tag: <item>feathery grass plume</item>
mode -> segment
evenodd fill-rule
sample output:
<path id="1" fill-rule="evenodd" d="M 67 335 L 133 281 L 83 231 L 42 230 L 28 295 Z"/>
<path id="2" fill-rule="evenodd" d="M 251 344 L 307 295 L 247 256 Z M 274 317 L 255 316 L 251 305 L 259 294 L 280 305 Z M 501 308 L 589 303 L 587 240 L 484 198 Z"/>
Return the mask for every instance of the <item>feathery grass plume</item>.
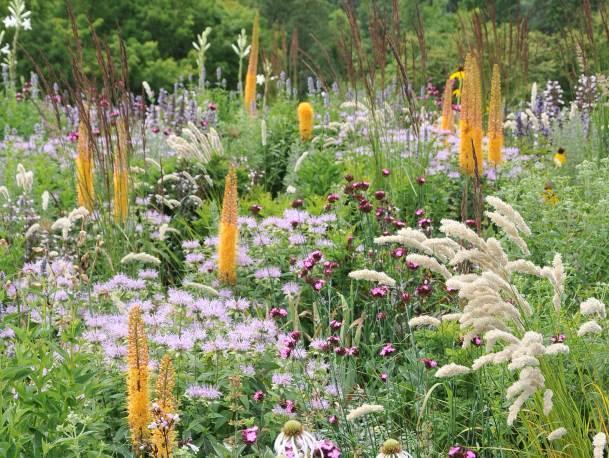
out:
<path id="1" fill-rule="evenodd" d="M 454 128 L 453 115 L 452 100 L 453 80 L 449 78 L 446 82 L 443 96 L 442 107 L 442 111 L 441 126 L 442 130 L 453 132 Z"/>
<path id="2" fill-rule="evenodd" d="M 604 450 L 606 446 L 607 442 L 607 438 L 604 432 L 598 432 L 593 438 L 593 458 L 603 458 L 604 454 Z"/>
<path id="3" fill-rule="evenodd" d="M 363 269 L 361 270 L 353 271 L 348 274 L 349 278 L 356 280 L 363 280 L 377 282 L 384 285 L 391 286 L 395 286 L 396 283 L 394 279 L 390 277 L 385 273 L 367 269 Z"/>
<path id="4" fill-rule="evenodd" d="M 131 434 L 131 439 L 135 450 L 139 450 L 139 446 L 147 440 L 149 436 L 148 426 L 150 421 L 149 388 L 148 384 L 149 376 L 149 362 L 147 336 L 140 306 L 135 304 L 129 312 L 128 331 L 128 365 L 127 382 L 128 418 Z"/>
<path id="5" fill-rule="evenodd" d="M 312 136 L 313 126 L 313 119 L 314 113 L 313 106 L 307 102 L 303 102 L 298 105 L 297 112 L 299 124 L 299 130 L 302 143 L 310 140 Z"/>
<path id="6" fill-rule="evenodd" d="M 476 58 L 469 53 L 466 58 L 465 69 L 465 75 L 463 84 L 461 104 L 460 135 L 459 160 L 460 167 L 463 172 L 469 176 L 473 176 L 475 172 L 475 163 L 477 163 L 479 175 L 482 171 L 482 120 L 480 70 Z M 476 156 L 476 161 L 474 161 L 474 151 Z"/>
<path id="7" fill-rule="evenodd" d="M 226 177 L 225 186 L 219 231 L 218 256 L 218 273 L 221 281 L 230 284 L 236 284 L 236 269 L 238 226 L 237 222 L 238 216 L 238 203 L 237 178 L 235 169 L 231 167 Z"/>
<path id="8" fill-rule="evenodd" d="M 249 59 L 245 82 L 244 101 L 246 111 L 251 115 L 255 114 L 256 110 L 256 82 L 259 48 L 259 14 L 257 10 L 256 12 L 253 25 L 251 47 L 249 55 Z"/>
<path id="9" fill-rule="evenodd" d="M 353 421 L 359 418 L 367 415 L 373 413 L 382 412 L 386 409 L 381 405 L 369 404 L 363 404 L 356 408 L 351 410 L 346 417 L 348 421 Z"/>
<path id="10" fill-rule="evenodd" d="M 128 128 L 126 118 L 120 117 L 116 123 L 118 141 L 114 159 L 113 170 L 114 198 L 114 218 L 117 223 L 123 223 L 127 220 L 128 212 L 128 181 L 129 177 L 128 158 L 129 144 L 128 135 Z"/>
<path id="11" fill-rule="evenodd" d="M 156 400 L 156 405 L 164 415 L 176 413 L 177 403 L 174 395 L 175 383 L 175 373 L 173 364 L 170 356 L 166 354 L 162 359 L 159 366 L 159 373 L 155 388 Z M 175 444 L 175 437 L 174 422 L 168 429 L 156 428 L 152 434 L 152 442 L 156 450 L 156 456 L 159 458 L 170 458 Z"/>
<path id="12" fill-rule="evenodd" d="M 94 191 L 91 148 L 91 140 L 88 127 L 82 117 L 79 124 L 76 163 L 77 195 L 78 206 L 85 207 L 90 213 L 93 209 Z"/>
<path id="13" fill-rule="evenodd" d="M 501 102 L 501 88 L 499 67 L 496 63 L 493 67 L 489 107 L 488 130 L 488 138 L 489 142 L 488 153 L 488 158 L 491 164 L 498 166 L 502 161 L 503 133 L 503 116 Z"/>

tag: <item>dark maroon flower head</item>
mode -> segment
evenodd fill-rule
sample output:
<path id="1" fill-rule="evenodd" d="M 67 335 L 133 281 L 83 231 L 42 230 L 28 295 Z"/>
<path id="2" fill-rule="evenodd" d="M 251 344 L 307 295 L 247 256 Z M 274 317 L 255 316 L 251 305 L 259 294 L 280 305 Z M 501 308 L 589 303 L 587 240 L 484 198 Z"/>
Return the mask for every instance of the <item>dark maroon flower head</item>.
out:
<path id="1" fill-rule="evenodd" d="M 252 214 L 257 215 L 259 214 L 262 209 L 261 205 L 255 204 L 251 206 L 250 209 L 249 209 Z"/>
<path id="2" fill-rule="evenodd" d="M 338 336 L 334 335 L 330 336 L 327 339 L 328 344 L 335 346 L 339 345 L 340 341 L 340 339 Z"/>
<path id="3" fill-rule="evenodd" d="M 432 291 L 432 287 L 430 283 L 426 280 L 418 286 L 417 287 L 415 291 L 417 295 L 424 297 L 430 295 Z"/>
<path id="4" fill-rule="evenodd" d="M 377 298 L 382 298 L 386 296 L 388 292 L 388 287 L 384 285 L 380 285 L 380 286 L 373 287 L 370 291 L 371 296 Z"/>
<path id="5" fill-rule="evenodd" d="M 256 443 L 257 439 L 258 428 L 257 426 L 253 426 L 242 431 L 242 439 L 244 443 L 248 445 L 252 445 Z"/>
<path id="6" fill-rule="evenodd" d="M 385 168 L 382 171 L 382 175 L 385 177 L 389 176 L 391 172 L 390 171 L 389 169 Z"/>
<path id="7" fill-rule="evenodd" d="M 475 336 L 471 338 L 471 343 L 476 346 L 481 346 L 482 344 L 482 340 L 479 336 Z"/>
<path id="8" fill-rule="evenodd" d="M 161 129 L 157 126 L 153 126 L 152 129 L 151 129 L 154 134 L 157 134 L 160 130 Z"/>
<path id="9" fill-rule="evenodd" d="M 562 343 L 566 340 L 566 336 L 562 333 L 551 337 L 551 343 Z"/>
<path id="10" fill-rule="evenodd" d="M 204 128 L 206 128 L 208 125 L 208 121 L 206 119 L 202 119 L 201 121 L 200 119 L 200 125 Z"/>
<path id="11" fill-rule="evenodd" d="M 396 350 L 391 343 L 388 343 L 384 346 L 383 346 L 379 353 L 380 356 L 389 356 L 394 353 L 396 352 Z"/>
<path id="12" fill-rule="evenodd" d="M 373 209 L 372 205 L 369 201 L 365 200 L 363 200 L 358 206 L 359 210 L 364 213 L 368 213 Z"/>
<path id="13" fill-rule="evenodd" d="M 354 179 L 353 175 L 349 174 L 346 174 L 344 177 L 344 178 L 347 182 L 351 183 Z"/>
<path id="14" fill-rule="evenodd" d="M 475 458 L 477 457 L 476 453 L 461 446 L 457 445 L 458 446 L 453 446 L 449 449 L 448 456 L 450 458 Z"/>
<path id="15" fill-rule="evenodd" d="M 404 292 L 401 293 L 400 298 L 402 302 L 402 303 L 406 304 L 410 302 L 411 300 L 411 296 L 409 292 L 404 291 Z"/>
<path id="16" fill-rule="evenodd" d="M 323 255 L 320 250 L 316 250 L 312 252 L 311 252 L 309 256 L 311 258 L 316 261 L 320 261 L 322 259 Z"/>
<path id="17" fill-rule="evenodd" d="M 421 176 L 417 177 L 417 183 L 420 185 L 424 185 L 426 182 L 426 178 L 424 176 Z"/>
<path id="18" fill-rule="evenodd" d="M 418 220 L 418 226 L 423 229 L 426 229 L 430 227 L 432 222 L 433 221 L 429 218 L 422 218 Z"/>
<path id="19" fill-rule="evenodd" d="M 351 347 L 346 349 L 347 351 L 347 355 L 350 356 L 356 357 L 359 356 L 360 352 L 358 347 Z"/>
<path id="20" fill-rule="evenodd" d="M 313 287 L 316 291 L 320 291 L 325 285 L 326 281 L 322 279 L 318 279 L 313 282 Z"/>
<path id="21" fill-rule="evenodd" d="M 303 199 L 294 199 L 291 204 L 292 208 L 299 208 L 303 206 L 304 204 L 304 203 Z"/>
<path id="22" fill-rule="evenodd" d="M 420 361 L 424 364 L 427 369 L 429 369 L 436 368 L 438 364 L 437 361 L 434 360 L 429 358 L 422 358 Z"/>
<path id="23" fill-rule="evenodd" d="M 328 423 L 332 425 L 337 425 L 339 421 L 338 417 L 335 415 L 330 415 L 328 418 Z"/>
<path id="24" fill-rule="evenodd" d="M 339 356 L 343 356 L 346 355 L 347 351 L 344 347 L 339 347 L 341 346 L 334 348 L 334 353 Z"/>
<path id="25" fill-rule="evenodd" d="M 293 331 L 289 333 L 289 337 L 295 341 L 293 342 L 297 342 L 299 341 L 301 337 L 301 333 L 298 331 Z"/>
<path id="26" fill-rule="evenodd" d="M 415 211 L 415 215 L 418 217 L 422 217 L 426 214 L 425 209 L 421 208 L 420 208 Z"/>
<path id="27" fill-rule="evenodd" d="M 256 391 L 253 395 L 253 400 L 257 402 L 261 402 L 264 400 L 265 396 L 264 392 L 260 391 Z"/>
<path id="28" fill-rule="evenodd" d="M 327 196 L 327 200 L 330 204 L 331 203 L 337 202 L 340 198 L 341 197 L 337 194 L 333 193 L 334 194 L 330 194 Z"/>
<path id="29" fill-rule="evenodd" d="M 343 323 L 340 321 L 335 320 L 331 320 L 330 324 L 330 328 L 333 330 L 337 330 L 341 328 Z"/>
<path id="30" fill-rule="evenodd" d="M 216 111 L 217 109 L 217 108 L 216 104 L 210 102 L 208 105 L 208 109 L 211 111 Z"/>
<path id="31" fill-rule="evenodd" d="M 466 225 L 467 226 L 471 228 L 476 226 L 476 221 L 473 219 L 466 219 L 465 223 Z"/>
<path id="32" fill-rule="evenodd" d="M 406 225 L 405 223 L 399 220 L 395 220 L 393 223 L 394 227 L 398 229 L 404 228 Z"/>
<path id="33" fill-rule="evenodd" d="M 381 190 L 377 190 L 374 195 L 377 200 L 383 200 L 385 197 L 385 191 Z"/>
<path id="34" fill-rule="evenodd" d="M 391 256 L 396 259 L 401 258 L 407 254 L 407 249 L 403 247 L 396 247 L 398 248 L 393 249 L 391 253 Z"/>
<path id="35" fill-rule="evenodd" d="M 419 264 L 411 261 L 407 261 L 407 268 L 410 270 L 415 271 L 419 268 Z"/>
<path id="36" fill-rule="evenodd" d="M 387 382 L 388 378 L 388 374 L 385 372 L 384 372 L 379 375 L 381 376 L 379 376 L 382 382 Z"/>
<path id="37" fill-rule="evenodd" d="M 287 359 L 290 357 L 292 350 L 292 348 L 288 347 L 282 347 L 279 351 L 279 357 L 282 359 Z"/>
<path id="38" fill-rule="evenodd" d="M 273 307 L 270 311 L 270 316 L 273 318 L 282 318 L 287 316 L 288 314 L 287 310 L 286 310 L 282 308 Z"/>
<path id="39" fill-rule="evenodd" d="M 386 215 L 384 218 L 385 223 L 390 224 L 391 224 L 396 220 L 390 215 Z"/>
<path id="40" fill-rule="evenodd" d="M 381 311 L 378 311 L 376 315 L 377 320 L 382 321 L 386 319 L 387 318 L 387 314 L 385 312 Z"/>

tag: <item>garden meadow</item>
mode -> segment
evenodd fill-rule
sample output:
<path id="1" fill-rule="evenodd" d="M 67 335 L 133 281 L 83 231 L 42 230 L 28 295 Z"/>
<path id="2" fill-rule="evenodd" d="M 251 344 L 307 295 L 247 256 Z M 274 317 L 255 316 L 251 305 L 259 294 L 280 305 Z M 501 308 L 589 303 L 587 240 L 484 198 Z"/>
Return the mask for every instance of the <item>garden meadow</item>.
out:
<path id="1" fill-rule="evenodd" d="M 609 226 L 609 79 L 602 72 L 609 35 L 609 16 L 603 2 L 582 1 L 581 23 L 557 43 L 572 61 L 573 77 L 534 81 L 526 76 L 535 36 L 521 21 L 500 23 L 479 10 L 458 12 L 467 33 L 449 70 L 438 81 L 424 74 L 424 84 L 415 84 L 415 75 L 439 70 L 415 65 L 408 43 L 425 50 L 425 29 L 405 40 L 399 2 L 343 3 L 339 9 L 347 31 L 341 55 L 343 72 L 334 82 L 297 60 L 308 61 L 296 38 L 284 51 L 263 47 L 266 20 L 255 8 L 247 9 L 247 25 L 226 42 L 215 37 L 213 23 L 192 36 L 192 71 L 165 88 L 142 81 L 133 86 L 130 42 L 107 42 L 68 5 L 70 78 L 57 78 L 21 41 L 35 32 L 35 9 L 28 0 L 9 0 L 0 33 L 1 83 L 0 223 L 0 457 L 152 457 L 363 458 L 604 457 L 608 454 L 609 406 L 608 238 Z M 209 63 L 213 48 L 227 49 L 232 57 L 230 78 Z"/>

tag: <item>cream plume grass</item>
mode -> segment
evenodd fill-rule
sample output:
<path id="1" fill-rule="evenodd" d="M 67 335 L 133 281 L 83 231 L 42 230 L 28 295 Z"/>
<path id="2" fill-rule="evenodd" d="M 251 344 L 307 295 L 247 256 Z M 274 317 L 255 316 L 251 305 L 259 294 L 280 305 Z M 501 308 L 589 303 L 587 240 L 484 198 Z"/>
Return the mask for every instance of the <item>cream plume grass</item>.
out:
<path id="1" fill-rule="evenodd" d="M 500 199 L 494 196 L 488 196 L 484 199 L 488 204 L 492 206 L 500 213 L 509 220 L 517 227 L 519 231 L 523 232 L 525 235 L 530 236 L 531 234 L 531 230 L 522 217 L 513 207 Z"/>
<path id="2" fill-rule="evenodd" d="M 406 256 L 406 260 L 420 265 L 420 266 L 438 274 L 442 275 L 446 279 L 452 278 L 452 275 L 447 268 L 443 266 L 435 259 L 431 257 L 423 255 L 415 254 L 410 254 Z"/>
<path id="3" fill-rule="evenodd" d="M 413 318 L 408 321 L 408 325 L 412 328 L 423 327 L 431 327 L 436 328 L 440 326 L 442 322 L 438 319 L 434 317 L 426 315 L 421 315 Z"/>
<path id="4" fill-rule="evenodd" d="M 543 396 L 543 412 L 545 416 L 549 416 L 553 407 L 553 391 L 549 389 L 546 389 Z"/>
<path id="5" fill-rule="evenodd" d="M 589 334 L 598 334 L 602 333 L 602 328 L 595 320 L 591 320 L 582 324 L 578 330 L 577 334 L 580 338 Z"/>
<path id="6" fill-rule="evenodd" d="M 561 427 L 554 430 L 548 435 L 547 440 L 549 441 L 553 441 L 557 440 L 561 438 L 567 434 L 567 432 L 566 428 L 562 427 Z"/>
<path id="7" fill-rule="evenodd" d="M 435 372 L 435 377 L 440 378 L 446 378 L 458 376 L 467 374 L 471 372 L 471 369 L 465 366 L 452 363 L 450 363 L 443 366 Z"/>
<path id="8" fill-rule="evenodd" d="M 593 448 L 593 458 L 603 458 L 605 448 L 607 444 L 607 438 L 605 433 L 599 431 L 594 437 L 592 442 Z"/>
<path id="9" fill-rule="evenodd" d="M 390 277 L 385 273 L 367 269 L 352 271 L 347 275 L 351 278 L 355 280 L 363 280 L 370 281 L 389 286 L 395 286 L 396 283 L 394 279 Z"/>
<path id="10" fill-rule="evenodd" d="M 383 412 L 385 408 L 381 405 L 367 404 L 363 404 L 356 408 L 351 410 L 346 417 L 348 421 L 353 421 L 364 416 L 374 413 Z"/>
<path id="11" fill-rule="evenodd" d="M 127 381 L 128 419 L 131 433 L 131 440 L 135 450 L 139 453 L 139 448 L 148 440 L 149 436 L 148 426 L 150 422 L 149 389 L 148 383 L 149 379 L 149 372 L 148 365 L 149 361 L 147 337 L 140 307 L 139 305 L 134 305 L 129 312 L 128 335 L 128 358 Z"/>
<path id="12" fill-rule="evenodd" d="M 237 178 L 235 169 L 231 167 L 226 177 L 224 195 L 220 220 L 218 250 L 218 274 L 221 281 L 227 284 L 235 285 L 236 281 L 237 252 L 238 234 L 238 201 Z"/>
<path id="13" fill-rule="evenodd" d="M 149 254 L 143 252 L 137 253 L 132 253 L 128 254 L 121 259 L 121 264 L 127 264 L 131 263 L 138 262 L 145 264 L 160 265 L 161 261 L 157 258 Z"/>
<path id="14" fill-rule="evenodd" d="M 602 318 L 606 318 L 606 309 L 605 304 L 593 297 L 588 299 L 580 304 L 580 313 L 585 316 L 593 315 L 597 315 Z"/>

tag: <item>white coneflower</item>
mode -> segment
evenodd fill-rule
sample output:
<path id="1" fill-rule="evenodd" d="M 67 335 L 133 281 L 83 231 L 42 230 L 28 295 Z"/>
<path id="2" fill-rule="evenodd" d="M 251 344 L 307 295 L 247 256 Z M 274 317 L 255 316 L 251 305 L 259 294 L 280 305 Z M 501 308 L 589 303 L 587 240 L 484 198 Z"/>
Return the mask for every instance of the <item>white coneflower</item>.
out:
<path id="1" fill-rule="evenodd" d="M 40 230 L 40 224 L 36 223 L 31 226 L 28 229 L 25 234 L 25 238 L 28 239 L 32 237 L 36 232 Z"/>
<path id="2" fill-rule="evenodd" d="M 463 375 L 468 373 L 472 370 L 465 366 L 452 363 L 443 366 L 435 372 L 435 377 L 440 378 L 444 378 L 458 376 Z"/>
<path id="3" fill-rule="evenodd" d="M 10 200 L 10 195 L 8 190 L 6 186 L 0 186 L 0 195 L 4 197 L 5 200 Z"/>
<path id="4" fill-rule="evenodd" d="M 42 207 L 43 211 L 46 211 L 48 208 L 50 198 L 50 194 L 49 192 L 45 190 L 42 194 L 41 198 L 42 202 Z"/>
<path id="5" fill-rule="evenodd" d="M 548 416 L 550 413 L 553 407 L 553 391 L 549 389 L 546 389 L 543 396 L 543 411 L 544 415 Z"/>
<path id="6" fill-rule="evenodd" d="M 561 438 L 567 434 L 567 429 L 563 427 L 561 427 L 554 430 L 547 436 L 547 440 L 549 441 L 553 441 L 557 440 Z"/>
<path id="7" fill-rule="evenodd" d="M 361 417 L 368 415 L 368 414 L 380 412 L 384 411 L 384 407 L 382 405 L 368 404 L 364 404 L 354 409 L 352 409 L 346 417 L 348 421 L 353 421 Z"/>
<path id="8" fill-rule="evenodd" d="M 157 258 L 149 254 L 143 252 L 137 253 L 132 253 L 128 254 L 121 259 L 121 264 L 126 264 L 134 262 L 140 262 L 146 264 L 160 265 L 161 261 Z"/>
<path id="9" fill-rule="evenodd" d="M 412 458 L 408 452 L 402 450 L 400 443 L 394 439 L 387 439 L 381 447 L 377 458 Z"/>
<path id="10" fill-rule="evenodd" d="M 592 442 L 593 446 L 593 458 L 603 458 L 604 454 L 604 450 L 606 446 L 607 442 L 607 438 L 604 432 L 598 432 L 594 437 Z"/>
<path id="11" fill-rule="evenodd" d="M 605 304 L 593 297 L 588 299 L 580 304 L 580 310 L 581 314 L 585 316 L 590 315 L 597 314 L 604 319 L 606 316 L 606 311 Z"/>
<path id="12" fill-rule="evenodd" d="M 435 259 L 431 257 L 423 255 L 415 254 L 410 254 L 406 256 L 406 260 L 414 263 L 433 272 L 440 274 L 446 279 L 452 278 L 452 275 L 447 268 L 443 266 Z"/>
<path id="13" fill-rule="evenodd" d="M 284 425 L 281 432 L 277 437 L 274 443 L 274 447 L 275 453 L 279 456 L 290 454 L 290 456 L 310 458 L 318 447 L 318 441 L 312 434 L 304 430 L 303 426 L 298 420 L 288 420 Z"/>
<path id="14" fill-rule="evenodd" d="M 351 278 L 355 280 L 365 280 L 370 281 L 377 282 L 384 285 L 390 286 L 394 286 L 396 282 L 390 277 L 386 273 L 367 269 L 352 271 L 347 275 Z"/>
<path id="15" fill-rule="evenodd" d="M 591 320 L 591 321 L 586 322 L 581 325 L 576 334 L 580 337 L 584 336 L 588 334 L 598 334 L 602 332 L 602 328 L 595 320 Z"/>
<path id="16" fill-rule="evenodd" d="M 409 320 L 408 325 L 412 328 L 427 326 L 430 326 L 436 328 L 441 325 L 441 321 L 433 316 L 425 315 L 415 317 Z"/>

